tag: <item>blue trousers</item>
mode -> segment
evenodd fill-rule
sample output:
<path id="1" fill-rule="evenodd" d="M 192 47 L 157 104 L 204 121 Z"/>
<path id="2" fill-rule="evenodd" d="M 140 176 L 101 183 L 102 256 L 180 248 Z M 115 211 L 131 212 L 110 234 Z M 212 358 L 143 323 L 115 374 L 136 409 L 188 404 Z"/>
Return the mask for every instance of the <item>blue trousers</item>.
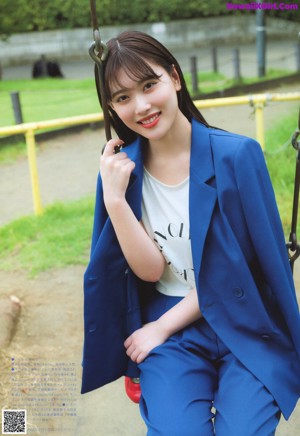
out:
<path id="1" fill-rule="evenodd" d="M 163 344 L 153 349 L 148 356 L 139 366 L 141 371 L 140 380 L 142 394 L 140 402 L 141 415 L 148 429 L 147 436 L 269 436 L 274 434 L 280 418 L 280 411 L 273 397 L 260 381 L 239 362 L 210 327 L 204 318 L 173 335 Z M 181 299 L 177 297 L 169 297 L 153 291 L 145 299 L 143 311 L 144 322 L 149 322 L 158 318 Z"/>

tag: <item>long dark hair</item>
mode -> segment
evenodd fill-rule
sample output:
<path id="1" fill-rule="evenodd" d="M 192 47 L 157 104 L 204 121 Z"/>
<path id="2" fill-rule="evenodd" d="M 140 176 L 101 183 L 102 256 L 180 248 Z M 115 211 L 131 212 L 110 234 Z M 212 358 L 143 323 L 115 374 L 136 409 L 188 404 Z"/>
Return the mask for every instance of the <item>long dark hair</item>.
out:
<path id="1" fill-rule="evenodd" d="M 124 70 L 132 80 L 144 81 L 153 78 L 159 79 L 155 73 L 147 62 L 151 62 L 163 68 L 170 74 L 175 67 L 180 79 L 181 89 L 177 92 L 178 104 L 179 108 L 190 122 L 193 117 L 208 127 L 208 124 L 193 102 L 187 88 L 182 71 L 177 61 L 174 57 L 162 44 L 152 37 L 142 32 L 136 31 L 124 31 L 118 36 L 109 40 L 107 44 L 108 50 L 108 56 L 104 66 L 104 84 L 106 97 L 109 103 L 111 99 L 111 85 L 117 82 L 117 74 L 120 70 Z M 109 107 L 110 122 L 117 134 L 127 145 L 136 139 L 137 134 L 126 126 L 111 107 Z M 99 91 L 98 75 L 95 74 L 99 99 L 101 104 L 101 97 Z"/>

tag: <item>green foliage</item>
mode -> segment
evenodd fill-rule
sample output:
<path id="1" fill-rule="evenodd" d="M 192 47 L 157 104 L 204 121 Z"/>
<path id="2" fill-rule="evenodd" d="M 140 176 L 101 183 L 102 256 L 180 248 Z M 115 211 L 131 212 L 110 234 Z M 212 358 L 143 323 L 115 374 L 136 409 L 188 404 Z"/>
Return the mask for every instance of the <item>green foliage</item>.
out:
<path id="1" fill-rule="evenodd" d="M 33 31 L 89 27 L 91 24 L 89 1 L 85 0 L 53 0 L 49 3 L 42 0 L 2 0 L 1 8 L 2 13 L 5 18 L 0 24 L 0 34 L 15 33 Z M 183 0 L 174 0 L 170 2 L 163 0 L 153 0 L 150 2 L 147 0 L 104 0 L 96 2 L 99 25 L 111 25 L 176 20 L 180 19 L 213 16 L 229 13 L 226 9 L 224 2 L 221 0 L 202 1 L 194 0 L 187 2 Z"/>
<path id="2" fill-rule="evenodd" d="M 13 33 L 17 33 L 18 31 L 15 27 L 14 29 L 15 24 L 14 15 L 15 10 L 14 6 L 14 2 L 13 2 L 9 0 L 2 0 L 1 5 L 1 9 L 0 30 L 0 39 L 6 39 L 9 34 Z"/>
<path id="3" fill-rule="evenodd" d="M 237 15 L 254 14 L 254 11 L 238 10 L 233 11 L 227 10 L 225 0 L 192 0 L 188 1 L 182 0 L 174 0 L 170 1 L 162 0 L 98 0 L 96 3 L 98 18 L 100 26 L 107 25 L 130 24 L 146 22 L 154 22 L 206 17 L 212 17 L 226 15 Z M 0 35 L 4 36 L 14 33 L 60 29 L 66 29 L 90 27 L 91 23 L 89 0 L 53 0 L 46 2 L 42 0 L 1 0 Z M 281 10 L 266 11 L 266 16 L 274 16 L 295 21 L 299 21 L 300 10 Z M 295 0 L 288 0 L 284 3 L 298 4 Z"/>
<path id="4" fill-rule="evenodd" d="M 2 20 L 0 22 L 0 34 L 13 33 L 17 33 L 33 31 L 38 31 L 69 28 L 84 27 L 90 26 L 90 17 L 89 2 L 86 0 L 54 0 L 47 2 L 43 0 L 1 0 L 1 16 L 5 17 L 6 22 L 4 27 Z"/>

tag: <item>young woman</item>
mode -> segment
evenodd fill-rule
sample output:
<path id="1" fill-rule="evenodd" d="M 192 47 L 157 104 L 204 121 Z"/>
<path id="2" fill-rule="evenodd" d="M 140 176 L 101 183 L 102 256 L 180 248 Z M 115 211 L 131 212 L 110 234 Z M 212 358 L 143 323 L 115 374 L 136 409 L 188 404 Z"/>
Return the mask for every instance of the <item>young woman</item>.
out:
<path id="1" fill-rule="evenodd" d="M 294 408 L 300 393 L 300 318 L 281 225 L 272 188 L 260 146 L 252 139 L 209 127 L 189 96 L 180 67 L 169 51 L 153 38 L 140 32 L 125 32 L 108 42 L 109 54 L 105 67 L 105 85 L 112 124 L 118 136 L 108 142 L 101 157 L 90 263 L 85 274 L 85 333 L 82 393 L 95 389 L 124 375 L 139 376 L 142 394 L 139 408 L 150 435 L 177 436 L 262 436 L 273 435 L 282 413 L 287 420 Z"/>

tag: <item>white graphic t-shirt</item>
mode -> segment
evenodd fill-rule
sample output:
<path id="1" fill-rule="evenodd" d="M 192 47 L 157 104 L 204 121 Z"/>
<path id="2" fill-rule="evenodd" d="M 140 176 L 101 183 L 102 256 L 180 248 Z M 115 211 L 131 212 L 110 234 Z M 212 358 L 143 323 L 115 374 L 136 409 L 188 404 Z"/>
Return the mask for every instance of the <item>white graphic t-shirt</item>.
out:
<path id="1" fill-rule="evenodd" d="M 195 287 L 195 281 L 191 250 L 191 245 L 189 227 L 189 177 L 177 185 L 166 185 L 156 179 L 144 168 L 143 189 L 142 214 L 142 222 L 147 232 L 153 239 L 159 248 L 166 260 L 166 266 L 163 274 L 156 286 L 157 290 L 164 294 L 172 296 L 186 296 L 191 289 Z"/>

